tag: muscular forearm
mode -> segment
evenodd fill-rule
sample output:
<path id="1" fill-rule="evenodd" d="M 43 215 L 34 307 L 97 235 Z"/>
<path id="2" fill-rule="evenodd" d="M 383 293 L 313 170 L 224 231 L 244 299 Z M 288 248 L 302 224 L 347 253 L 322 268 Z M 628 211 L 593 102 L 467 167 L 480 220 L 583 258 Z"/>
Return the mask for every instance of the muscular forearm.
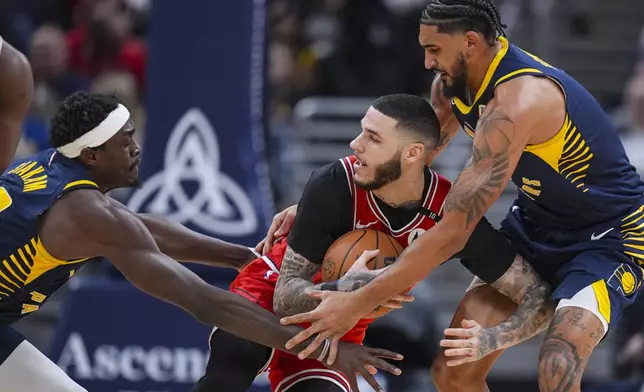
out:
<path id="1" fill-rule="evenodd" d="M 550 291 L 546 284 L 542 284 L 534 287 L 526 293 L 523 299 L 519 304 L 517 311 L 506 321 L 492 328 L 484 329 L 481 333 L 481 351 L 486 354 L 501 349 L 505 349 L 518 344 L 536 335 L 547 328 L 552 318 L 555 306 L 550 302 Z"/>
<path id="2" fill-rule="evenodd" d="M 138 216 L 151 233 L 157 245 L 162 252 L 176 260 L 184 262 L 192 262 L 215 266 L 239 269 L 255 258 L 251 250 L 243 246 L 230 243 L 192 231 L 182 225 L 160 216 L 149 214 L 138 214 Z"/>
<path id="3" fill-rule="evenodd" d="M 281 325 L 277 316 L 238 295 L 203 284 L 205 298 L 200 302 L 209 306 L 202 306 L 202 310 L 194 316 L 204 324 L 216 326 L 230 333 L 250 341 L 280 350 L 296 354 L 301 351 L 311 343 L 311 339 L 290 350 L 284 349 L 287 341 L 301 331 L 299 327 Z M 321 352 L 319 348 L 310 358 L 317 358 Z"/>
<path id="4" fill-rule="evenodd" d="M 534 336 L 547 328 L 554 313 L 554 305 L 551 301 L 551 290 L 549 284 L 541 278 L 527 260 L 518 254 L 508 270 L 496 281 L 491 284 L 493 288 L 513 300 L 518 306 L 517 310 L 509 319 L 494 327 L 483 330 L 482 335 L 483 350 L 489 352 L 510 347 Z"/>
<path id="5" fill-rule="evenodd" d="M 319 303 L 319 301 L 307 295 L 306 291 L 309 289 L 316 289 L 315 285 L 311 282 L 301 278 L 293 277 L 280 277 L 274 295 L 274 309 L 275 313 L 283 317 L 290 316 L 295 314 L 308 312 L 315 309 Z"/>

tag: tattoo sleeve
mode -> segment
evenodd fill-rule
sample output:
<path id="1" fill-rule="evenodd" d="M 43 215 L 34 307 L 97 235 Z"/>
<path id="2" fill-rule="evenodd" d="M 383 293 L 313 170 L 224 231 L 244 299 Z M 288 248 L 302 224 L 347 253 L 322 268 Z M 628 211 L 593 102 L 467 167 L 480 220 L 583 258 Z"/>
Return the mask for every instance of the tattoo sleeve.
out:
<path id="1" fill-rule="evenodd" d="M 375 279 L 377 273 L 364 272 L 348 273 L 339 280 L 313 285 L 312 280 L 313 276 L 320 270 L 321 266 L 311 262 L 288 246 L 283 259 L 280 274 L 274 296 L 273 308 L 276 313 L 282 316 L 287 316 L 310 311 L 315 309 L 319 301 L 310 297 L 306 293 L 307 289 L 348 292 L 357 290 Z"/>
<path id="2" fill-rule="evenodd" d="M 446 212 L 460 212 L 465 214 L 466 228 L 472 228 L 480 219 L 506 186 L 511 174 L 511 167 L 510 162 L 512 151 L 512 142 L 515 136 L 515 123 L 497 107 L 489 110 L 491 112 L 481 117 L 477 126 L 473 149 L 473 157 L 454 183 L 446 199 L 445 208 Z"/>
<path id="3" fill-rule="evenodd" d="M 313 276 L 320 270 L 321 266 L 308 260 L 296 252 L 292 248 L 287 247 L 280 270 L 280 274 L 277 283 L 273 303 L 274 311 L 281 316 L 288 316 L 313 310 L 317 305 L 319 301 L 310 297 L 306 294 L 306 290 L 314 288 L 312 281 Z"/>
<path id="4" fill-rule="evenodd" d="M 555 306 L 550 300 L 550 287 L 521 256 L 517 256 L 509 270 L 491 286 L 501 293 L 514 300 L 519 305 L 516 311 L 509 319 L 495 327 L 486 329 L 481 334 L 481 352 L 488 353 L 500 349 L 508 348 L 534 336 L 546 329 L 552 318 Z"/>

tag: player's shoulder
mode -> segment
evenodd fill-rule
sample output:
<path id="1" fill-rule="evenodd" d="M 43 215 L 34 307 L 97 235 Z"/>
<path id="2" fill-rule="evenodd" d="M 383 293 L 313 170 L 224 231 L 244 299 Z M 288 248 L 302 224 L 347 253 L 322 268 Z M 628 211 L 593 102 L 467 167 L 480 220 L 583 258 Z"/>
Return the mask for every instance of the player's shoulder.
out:
<path id="1" fill-rule="evenodd" d="M 348 165 L 350 164 L 347 158 L 333 161 L 313 171 L 310 178 L 307 187 L 325 188 L 330 187 L 333 189 L 341 187 L 344 189 L 348 189 L 348 183 L 350 167 Z"/>
<path id="2" fill-rule="evenodd" d="M 33 82 L 32 72 L 30 64 L 25 55 L 0 38 L 0 101 L 5 101 L 5 99 L 16 100 L 22 102 L 30 102 L 31 98 Z M 3 105 L 0 110 L 5 110 L 7 105 Z"/>
<path id="3" fill-rule="evenodd" d="M 99 231 L 117 225 L 121 215 L 123 214 L 122 207 L 112 201 L 97 189 L 84 188 L 74 190 L 64 194 L 53 204 L 47 215 L 58 220 L 67 221 L 77 227 L 90 232 Z"/>
<path id="4" fill-rule="evenodd" d="M 528 111 L 534 114 L 547 114 L 553 107 L 560 106 L 565 106 L 565 94 L 560 84 L 553 80 L 547 77 L 530 75 L 524 75 L 513 79 L 499 85 L 495 88 L 493 101 L 497 106 L 511 107 L 518 111 Z"/>

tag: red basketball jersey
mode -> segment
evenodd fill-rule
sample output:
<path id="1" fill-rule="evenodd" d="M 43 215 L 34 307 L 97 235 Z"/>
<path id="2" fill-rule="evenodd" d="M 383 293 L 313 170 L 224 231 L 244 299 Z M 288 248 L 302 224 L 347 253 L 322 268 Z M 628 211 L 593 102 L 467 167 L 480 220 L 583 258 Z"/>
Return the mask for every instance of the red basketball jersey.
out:
<path id="1" fill-rule="evenodd" d="M 395 230 L 391 226 L 387 218 L 380 209 L 372 192 L 359 188 L 354 181 L 354 167 L 355 157 L 351 156 L 341 159 L 345 171 L 353 202 L 353 229 L 363 229 L 368 228 L 378 230 L 389 234 L 397 239 L 404 249 L 420 235 L 434 226 L 441 215 L 446 197 L 451 187 L 451 182 L 445 178 L 430 170 L 430 185 L 421 206 L 426 214 L 418 212 L 414 219 L 403 227 Z"/>
<path id="2" fill-rule="evenodd" d="M 426 196 L 421 205 L 424 210 L 425 214 L 418 212 L 412 220 L 400 229 L 393 229 L 387 218 L 378 206 L 373 192 L 362 189 L 355 184 L 353 164 L 357 160 L 352 156 L 340 159 L 347 177 L 348 184 L 352 196 L 353 208 L 353 230 L 367 228 L 382 231 L 396 238 L 404 249 L 419 236 L 434 226 L 440 218 L 446 197 L 451 187 L 451 182 L 443 177 L 430 170 L 430 182 Z M 351 330 L 341 340 L 360 344 L 363 340 L 368 326 L 373 320 L 368 319 L 363 319 Z M 319 273 L 313 280 L 316 284 L 321 281 L 321 277 Z"/>

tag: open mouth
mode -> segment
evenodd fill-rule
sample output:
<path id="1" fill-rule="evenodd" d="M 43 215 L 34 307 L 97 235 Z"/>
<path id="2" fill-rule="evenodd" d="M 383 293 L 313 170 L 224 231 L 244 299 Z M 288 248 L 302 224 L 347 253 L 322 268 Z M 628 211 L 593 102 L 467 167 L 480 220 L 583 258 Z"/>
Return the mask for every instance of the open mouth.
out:
<path id="1" fill-rule="evenodd" d="M 361 167 L 366 167 L 367 165 L 361 160 L 356 156 L 354 154 L 354 156 L 356 160 L 354 163 L 354 167 L 358 168 Z"/>

